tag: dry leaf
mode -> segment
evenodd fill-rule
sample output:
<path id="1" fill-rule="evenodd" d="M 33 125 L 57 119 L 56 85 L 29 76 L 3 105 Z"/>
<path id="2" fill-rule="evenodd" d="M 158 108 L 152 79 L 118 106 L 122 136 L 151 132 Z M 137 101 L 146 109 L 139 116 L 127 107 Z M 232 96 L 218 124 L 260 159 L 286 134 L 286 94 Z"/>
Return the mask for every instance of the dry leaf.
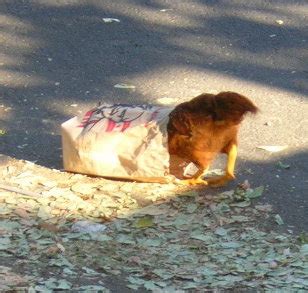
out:
<path id="1" fill-rule="evenodd" d="M 160 104 L 166 105 L 175 104 L 178 102 L 178 99 L 172 98 L 164 97 L 162 98 L 156 99 L 156 102 Z"/>
<path id="2" fill-rule="evenodd" d="M 53 245 L 53 246 L 48 247 L 45 252 L 47 255 L 54 255 L 60 252 L 61 252 L 61 251 L 57 245 Z"/>
<path id="3" fill-rule="evenodd" d="M 59 232 L 60 229 L 56 225 L 45 222 L 40 222 L 38 226 L 43 229 L 47 230 L 54 233 L 57 232 Z"/>
<path id="4" fill-rule="evenodd" d="M 289 146 L 283 145 L 285 146 L 274 145 L 270 146 L 272 145 L 265 145 L 263 146 L 259 146 L 256 148 L 260 149 L 270 152 L 279 152 L 284 150 Z"/>
<path id="5" fill-rule="evenodd" d="M 16 208 L 14 211 L 15 214 L 24 219 L 30 219 L 29 214 L 25 209 L 20 208 Z"/>
<path id="6" fill-rule="evenodd" d="M 114 85 L 115 88 L 124 89 L 135 89 L 135 87 L 136 86 L 123 83 L 118 84 Z"/>
<path id="7" fill-rule="evenodd" d="M 115 18 L 102 18 L 103 22 L 108 23 L 114 23 L 115 22 L 119 23 L 121 21 L 119 19 Z"/>
<path id="8" fill-rule="evenodd" d="M 96 187 L 92 184 L 80 183 L 75 183 L 71 188 L 72 191 L 86 195 L 88 195 L 92 194 Z"/>

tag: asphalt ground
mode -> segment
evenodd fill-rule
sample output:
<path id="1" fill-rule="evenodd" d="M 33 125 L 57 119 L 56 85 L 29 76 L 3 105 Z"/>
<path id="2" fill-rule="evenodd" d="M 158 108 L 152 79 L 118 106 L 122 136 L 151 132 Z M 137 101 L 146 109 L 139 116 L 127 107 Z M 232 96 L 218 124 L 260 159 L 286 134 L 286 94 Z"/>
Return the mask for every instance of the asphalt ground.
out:
<path id="1" fill-rule="evenodd" d="M 240 136 L 240 147 L 237 167 L 238 181 L 231 185 L 247 179 L 252 186 L 265 185 L 266 189 L 262 202 L 270 203 L 286 223 L 285 227 L 297 233 L 307 229 L 308 161 L 308 53 L 307 49 L 308 35 L 308 6 L 306 1 L 239 1 L 155 1 L 41 0 L 25 1 L 5 0 L 0 2 L 0 130 L 0 154 L 18 159 L 29 160 L 50 168 L 62 169 L 60 124 L 76 114 L 95 105 L 99 101 L 130 103 L 156 103 L 162 98 L 170 98 L 177 102 L 185 101 L 203 92 L 216 93 L 227 90 L 235 91 L 250 97 L 262 111 L 255 117 L 249 117 L 244 121 Z M 256 148 L 262 145 L 287 146 L 282 152 L 272 153 Z M 118 89 L 113 86 L 119 83 L 134 85 L 135 89 Z M 116 18 L 121 22 L 105 23 L 102 18 Z M 285 170 L 279 162 L 291 166 Z"/>

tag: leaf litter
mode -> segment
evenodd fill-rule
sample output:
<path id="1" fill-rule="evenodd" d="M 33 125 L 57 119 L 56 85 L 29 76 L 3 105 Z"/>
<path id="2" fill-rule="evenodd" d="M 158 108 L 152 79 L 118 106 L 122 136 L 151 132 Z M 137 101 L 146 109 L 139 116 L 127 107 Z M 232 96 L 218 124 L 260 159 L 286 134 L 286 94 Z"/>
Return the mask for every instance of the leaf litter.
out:
<path id="1" fill-rule="evenodd" d="M 213 196 L 204 196 L 197 190 L 184 190 L 174 185 L 142 184 L 112 181 L 50 170 L 25 162 L 17 161 L 16 168 L 0 166 L 0 173 L 7 186 L 27 191 L 34 196 L 7 191 L 0 191 L 0 281 L 0 290 L 27 288 L 29 292 L 43 291 L 50 292 L 57 290 L 109 292 L 104 283 L 104 279 L 109 276 L 120 276 L 125 279 L 128 288 L 135 290 L 144 288 L 150 291 L 176 292 L 178 290 L 197 290 L 244 288 L 254 287 L 267 290 L 278 290 L 290 291 L 307 290 L 308 251 L 307 234 L 302 234 L 298 237 L 273 231 L 263 231 L 260 227 L 260 222 L 273 217 L 278 224 L 282 225 L 283 221 L 279 215 L 272 215 L 272 206 L 265 204 L 254 205 L 255 199 L 261 197 L 265 191 L 264 186 L 253 187 L 246 181 L 234 190 L 226 191 Z M 87 285 L 81 286 L 75 279 L 81 277 L 88 278 Z"/>

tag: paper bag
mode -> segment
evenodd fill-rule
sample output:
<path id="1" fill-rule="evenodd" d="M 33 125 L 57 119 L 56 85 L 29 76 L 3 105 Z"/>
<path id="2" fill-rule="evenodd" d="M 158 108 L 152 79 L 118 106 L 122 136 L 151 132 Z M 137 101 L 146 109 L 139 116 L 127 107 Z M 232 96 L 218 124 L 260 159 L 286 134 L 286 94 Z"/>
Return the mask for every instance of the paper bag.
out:
<path id="1" fill-rule="evenodd" d="M 112 105 L 106 104 L 102 104 L 89 111 L 82 117 L 75 117 L 62 124 L 63 161 L 65 170 L 73 172 L 94 175 L 109 177 L 126 178 L 145 177 L 164 177 L 169 174 L 170 159 L 168 151 L 167 140 L 167 131 L 168 115 L 174 108 L 170 108 L 147 105 L 136 105 L 118 104 Z"/>

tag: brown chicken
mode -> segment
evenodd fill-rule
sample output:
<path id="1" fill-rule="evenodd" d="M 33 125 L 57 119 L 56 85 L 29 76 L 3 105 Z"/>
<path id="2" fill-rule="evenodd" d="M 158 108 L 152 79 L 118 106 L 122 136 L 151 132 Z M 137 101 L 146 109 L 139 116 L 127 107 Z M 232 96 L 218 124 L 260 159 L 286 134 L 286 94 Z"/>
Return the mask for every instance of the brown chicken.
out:
<path id="1" fill-rule="evenodd" d="M 259 109 L 249 99 L 235 92 L 222 92 L 216 95 L 210 94 L 202 94 L 194 98 L 190 101 L 179 104 L 170 114 L 167 128 L 168 134 L 168 144 L 170 156 L 171 174 L 173 165 L 180 161 L 193 162 L 199 169 L 197 173 L 191 178 L 182 180 L 181 183 L 189 185 L 201 184 L 213 186 L 223 186 L 229 181 L 235 179 L 234 170 L 237 154 L 237 136 L 240 124 L 243 119 L 245 114 L 249 112 L 256 114 Z M 204 179 L 203 178 L 211 163 L 219 153 L 225 153 L 228 157 L 225 171 L 225 175 Z"/>

